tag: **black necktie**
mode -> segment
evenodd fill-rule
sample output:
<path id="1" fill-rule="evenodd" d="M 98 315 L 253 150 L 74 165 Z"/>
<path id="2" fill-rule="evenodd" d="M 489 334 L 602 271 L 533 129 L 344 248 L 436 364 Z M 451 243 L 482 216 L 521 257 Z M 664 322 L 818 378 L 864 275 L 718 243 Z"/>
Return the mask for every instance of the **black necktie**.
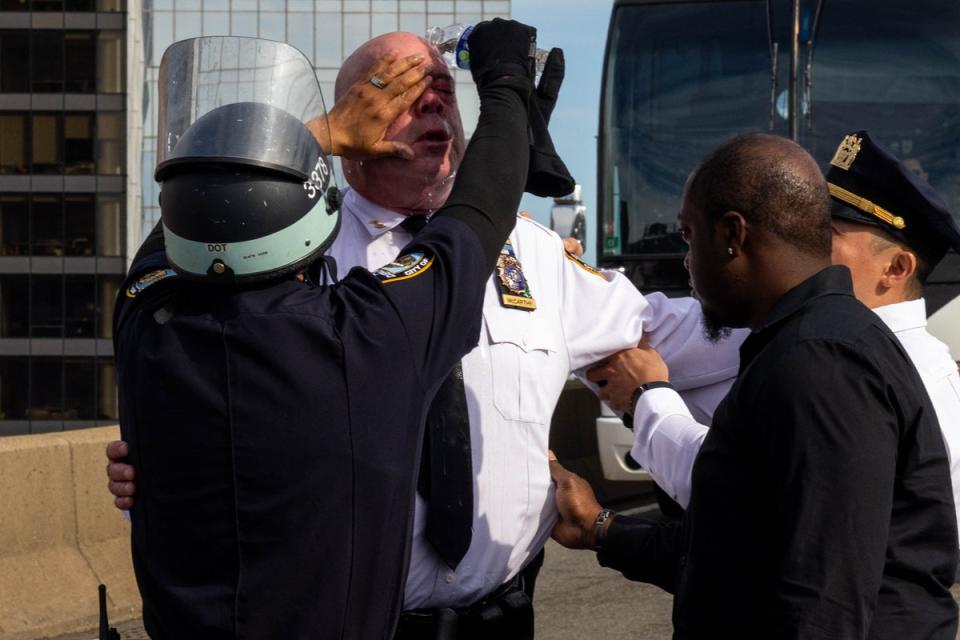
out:
<path id="1" fill-rule="evenodd" d="M 473 479 L 469 423 L 461 363 L 457 362 L 454 368 L 439 388 L 428 411 L 418 485 L 418 491 L 427 503 L 426 537 L 443 561 L 454 570 L 466 552 L 471 542 L 473 513 Z M 426 216 L 409 216 L 400 226 L 415 236 L 427 224 Z"/>

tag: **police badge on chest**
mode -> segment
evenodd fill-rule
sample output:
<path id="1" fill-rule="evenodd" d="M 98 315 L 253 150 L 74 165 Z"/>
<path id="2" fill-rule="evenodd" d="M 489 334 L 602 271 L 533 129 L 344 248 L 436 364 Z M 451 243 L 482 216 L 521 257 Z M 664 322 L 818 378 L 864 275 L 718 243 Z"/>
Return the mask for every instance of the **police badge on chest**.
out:
<path id="1" fill-rule="evenodd" d="M 515 253 L 509 239 L 502 248 L 496 266 L 496 280 L 500 296 L 500 300 L 503 307 L 531 311 L 536 310 L 536 302 L 530 291 L 529 285 L 522 271 L 522 266 Z"/>

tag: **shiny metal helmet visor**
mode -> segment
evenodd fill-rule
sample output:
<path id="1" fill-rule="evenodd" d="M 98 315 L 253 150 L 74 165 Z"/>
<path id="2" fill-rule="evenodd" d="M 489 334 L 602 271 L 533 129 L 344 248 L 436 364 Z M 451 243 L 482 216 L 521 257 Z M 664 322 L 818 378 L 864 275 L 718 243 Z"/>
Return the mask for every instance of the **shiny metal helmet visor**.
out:
<path id="1" fill-rule="evenodd" d="M 315 153 L 288 134 L 291 118 L 301 122 L 315 138 L 327 135 L 326 112 L 320 88 L 311 63 L 299 50 L 287 44 L 255 38 L 215 36 L 190 39 L 174 43 L 164 52 L 159 73 L 159 91 L 157 179 L 177 165 L 208 160 L 219 164 L 232 162 L 274 169 L 303 180 L 309 179 L 317 161 Z M 209 113 L 227 105 L 267 105 L 273 109 L 246 109 L 233 107 L 238 116 L 228 121 L 220 117 L 213 126 L 189 128 Z M 329 140 L 317 139 L 323 148 L 330 149 Z"/>

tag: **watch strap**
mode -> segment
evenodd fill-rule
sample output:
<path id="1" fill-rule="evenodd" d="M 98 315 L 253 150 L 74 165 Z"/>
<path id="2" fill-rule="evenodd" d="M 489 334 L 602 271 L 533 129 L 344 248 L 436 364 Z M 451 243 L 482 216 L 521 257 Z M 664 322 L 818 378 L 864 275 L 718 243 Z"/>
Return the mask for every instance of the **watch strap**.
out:
<path id="1" fill-rule="evenodd" d="M 593 549 L 596 551 L 600 551 L 606 536 L 606 531 L 607 521 L 616 513 L 609 509 L 602 509 L 598 514 L 594 522 L 594 545 Z"/>
<path id="2" fill-rule="evenodd" d="M 639 399 L 644 393 L 652 389 L 661 388 L 675 389 L 669 381 L 651 381 L 640 385 L 635 389 L 631 397 L 630 408 L 631 415 L 634 410 Z"/>

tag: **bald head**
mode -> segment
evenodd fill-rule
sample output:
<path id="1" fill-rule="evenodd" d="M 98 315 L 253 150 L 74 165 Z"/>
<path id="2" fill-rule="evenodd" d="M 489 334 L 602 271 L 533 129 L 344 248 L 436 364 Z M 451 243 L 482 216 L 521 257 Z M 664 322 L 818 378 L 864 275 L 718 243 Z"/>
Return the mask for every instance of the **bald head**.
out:
<path id="1" fill-rule="evenodd" d="M 818 257 L 829 257 L 831 252 L 830 201 L 825 180 L 814 159 L 799 145 L 785 138 L 768 134 L 752 133 L 737 136 L 720 146 L 704 159 L 688 182 L 686 197 L 710 219 L 716 220 L 727 211 L 738 211 L 750 223 L 773 234 L 803 253 Z"/>
<path id="2" fill-rule="evenodd" d="M 366 80 L 366 75 L 379 59 L 392 52 L 402 52 L 403 56 L 419 53 L 429 58 L 437 52 L 426 40 L 412 33 L 404 32 L 392 32 L 375 37 L 359 46 L 343 63 L 337 76 L 335 86 L 335 100 L 339 100 L 349 89 L 353 84 L 362 79 Z"/>
<path id="3" fill-rule="evenodd" d="M 369 80 L 370 70 L 380 58 L 391 53 L 401 57 L 419 54 L 425 57 L 432 83 L 416 102 L 387 129 L 384 139 L 405 142 L 414 150 L 414 159 L 384 158 L 359 162 L 344 160 L 342 164 L 347 181 L 362 196 L 388 209 L 407 214 L 427 213 L 440 207 L 449 195 L 453 178 L 462 158 L 465 142 L 451 74 L 436 48 L 414 33 L 394 32 L 376 37 L 363 44 L 346 59 L 337 77 L 335 87 L 336 99 L 342 97 L 356 82 Z"/>

